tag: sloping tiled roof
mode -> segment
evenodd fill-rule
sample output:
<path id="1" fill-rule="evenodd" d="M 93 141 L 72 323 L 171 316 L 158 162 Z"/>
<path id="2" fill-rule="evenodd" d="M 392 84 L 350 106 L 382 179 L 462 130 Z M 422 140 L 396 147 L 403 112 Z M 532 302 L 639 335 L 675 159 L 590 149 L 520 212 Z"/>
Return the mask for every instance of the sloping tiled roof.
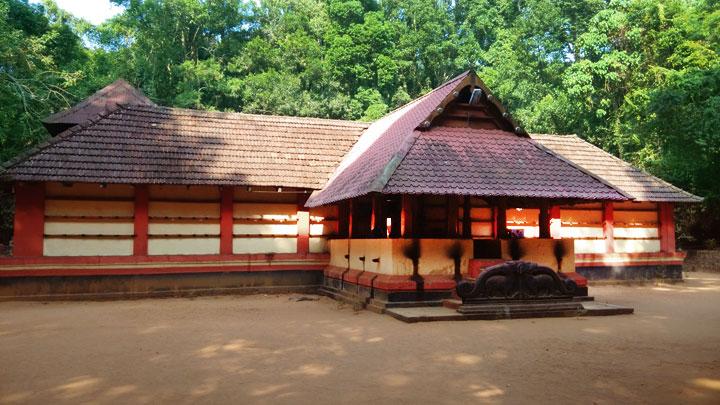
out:
<path id="1" fill-rule="evenodd" d="M 347 151 L 369 124 L 350 121 L 210 112 L 142 105 L 120 107 L 114 112 L 82 125 L 71 128 L 29 154 L 27 158 L 12 162 L 4 175 L 6 179 L 25 181 L 59 181 L 158 184 L 258 185 L 294 187 L 316 189 L 321 188 Z"/>
<path id="2" fill-rule="evenodd" d="M 531 137 L 556 154 L 571 161 L 586 170 L 601 178 L 625 194 L 639 201 L 664 202 L 696 202 L 703 201 L 700 197 L 693 195 L 643 171 L 591 144 L 574 135 L 558 135 L 532 134 Z"/>
<path id="3" fill-rule="evenodd" d="M 551 154 L 543 152 L 541 158 L 534 152 L 533 168 L 544 176 L 530 176 L 523 164 L 518 164 L 498 155 L 490 159 L 472 145 L 465 145 L 464 156 L 455 155 L 456 149 L 464 146 L 456 143 L 452 136 L 457 135 L 465 141 L 480 147 L 514 146 L 528 152 L 528 145 L 540 152 L 537 147 L 527 143 L 527 135 L 520 127 L 516 129 L 517 134 L 502 132 L 508 136 L 518 138 L 517 142 L 501 137 L 492 131 L 470 130 L 464 132 L 441 126 L 424 132 L 419 129 L 428 127 L 427 120 L 440 113 L 454 93 L 466 85 L 480 85 L 486 93 L 490 94 L 473 72 L 466 72 L 432 91 L 377 121 L 365 132 L 343 160 L 326 186 L 310 196 L 306 205 L 311 207 L 330 203 L 374 192 L 393 193 L 454 193 L 470 195 L 497 195 L 534 197 L 623 200 L 627 198 L 571 164 Z M 543 179 L 547 178 L 549 168 L 564 168 L 564 173 L 574 174 L 568 181 L 583 179 L 576 184 L 569 183 L 567 188 L 544 188 Z M 468 181 L 467 176 L 480 175 L 479 170 L 494 163 L 499 164 L 492 172 L 501 177 L 497 179 L 486 176 Z M 433 155 L 433 147 L 444 148 L 433 142 L 445 142 L 448 154 Z M 526 183 L 530 180 L 537 181 L 540 187 L 533 187 Z M 511 152 L 494 149 L 497 154 L 511 155 Z M 501 112 L 506 111 L 499 103 L 494 102 Z M 522 176 L 514 183 L 510 180 L 517 175 Z M 480 137 L 486 134 L 493 134 L 486 139 Z M 476 170 L 469 173 L 463 169 Z M 503 119 L 508 119 L 507 114 L 503 114 Z M 418 176 L 423 173 L 431 177 Z M 503 191 L 502 186 L 510 187 Z M 585 190 L 579 189 L 584 184 Z"/>
<path id="4" fill-rule="evenodd" d="M 311 195 L 307 203 L 308 206 L 317 206 L 374 192 L 381 192 L 387 181 L 387 175 L 393 172 L 414 142 L 414 130 L 426 120 L 438 106 L 442 104 L 463 81 L 467 79 L 472 72 L 465 72 L 423 96 L 394 111 L 372 124 L 347 154 L 324 189 Z"/>
<path id="5" fill-rule="evenodd" d="M 145 105 L 152 106 L 156 105 L 140 91 L 121 78 L 99 90 L 84 100 L 72 107 L 54 114 L 41 121 L 46 124 L 67 124 L 74 125 L 82 123 L 96 116 L 104 114 L 114 110 L 120 105 Z"/>
<path id="6" fill-rule="evenodd" d="M 536 145 L 535 141 L 507 131 L 463 128 L 436 127 L 426 131 L 416 131 L 416 141 L 390 178 L 382 192 L 387 193 L 438 194 L 472 195 L 489 197 L 498 196 L 540 198 L 557 198 L 611 200 L 627 200 L 624 196 L 607 185 L 549 153 Z"/>

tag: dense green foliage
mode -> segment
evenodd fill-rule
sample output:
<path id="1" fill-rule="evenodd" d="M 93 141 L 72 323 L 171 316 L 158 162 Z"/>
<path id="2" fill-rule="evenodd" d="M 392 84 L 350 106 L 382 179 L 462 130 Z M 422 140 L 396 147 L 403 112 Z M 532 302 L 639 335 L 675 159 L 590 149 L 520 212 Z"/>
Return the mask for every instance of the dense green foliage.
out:
<path id="1" fill-rule="evenodd" d="M 37 119 L 71 104 L 118 77 L 126 78 L 159 104 L 193 108 L 373 120 L 468 68 L 475 69 L 529 131 L 577 134 L 679 186 L 707 197 L 703 217 L 692 232 L 702 238 L 720 237 L 720 130 L 720 2 L 711 0 L 259 0 L 113 0 L 126 8 L 124 13 L 96 27 L 68 16 L 50 2 L 34 7 L 21 0 L 0 0 L 0 133 L 0 158 L 7 159 L 46 136 Z"/>

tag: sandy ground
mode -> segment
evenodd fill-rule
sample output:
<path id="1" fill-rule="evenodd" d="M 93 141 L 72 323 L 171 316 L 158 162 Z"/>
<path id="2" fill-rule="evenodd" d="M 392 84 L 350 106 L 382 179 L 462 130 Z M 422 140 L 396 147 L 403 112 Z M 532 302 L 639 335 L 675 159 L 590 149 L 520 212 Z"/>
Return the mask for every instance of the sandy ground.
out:
<path id="1" fill-rule="evenodd" d="M 590 289 L 598 300 L 634 306 L 637 314 L 624 316 L 500 321 L 482 321 L 405 324 L 389 317 L 364 311 L 357 313 L 330 300 L 291 302 L 288 296 L 219 297 L 104 302 L 0 303 L 0 403 L 409 403 L 455 404 L 462 403 L 720 403 L 720 275 L 694 273 L 682 285 L 629 287 L 605 286 Z"/>

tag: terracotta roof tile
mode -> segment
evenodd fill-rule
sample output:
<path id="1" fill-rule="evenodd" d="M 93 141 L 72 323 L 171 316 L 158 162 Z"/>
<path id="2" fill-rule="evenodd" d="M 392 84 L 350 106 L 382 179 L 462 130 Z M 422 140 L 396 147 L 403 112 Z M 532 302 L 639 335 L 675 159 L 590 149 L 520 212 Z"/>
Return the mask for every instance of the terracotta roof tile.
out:
<path id="1" fill-rule="evenodd" d="M 391 173 L 404 157 L 414 141 L 414 130 L 426 120 L 432 113 L 472 72 L 465 72 L 423 96 L 394 111 L 372 124 L 344 158 L 323 190 L 313 193 L 307 202 L 307 206 L 317 206 L 382 190 L 386 182 L 385 176 Z"/>
<path id="2" fill-rule="evenodd" d="M 532 134 L 531 137 L 559 156 L 572 161 L 572 162 L 597 176 L 632 198 L 641 201 L 666 202 L 700 202 L 702 198 L 695 196 L 643 171 L 591 144 L 574 135 L 558 135 Z"/>
<path id="3" fill-rule="evenodd" d="M 86 124 L 74 127 L 56 137 L 23 160 L 9 166 L 5 176 L 13 180 L 28 181 L 59 181 L 170 184 L 210 184 L 279 186 L 318 189 L 323 185 L 342 158 L 368 124 L 350 121 L 210 112 L 141 105 L 126 106 Z"/>
<path id="4" fill-rule="evenodd" d="M 449 194 L 483 196 L 487 197 L 498 196 L 537 198 L 557 198 L 611 200 L 626 200 L 624 196 L 607 185 L 540 148 L 534 141 L 506 131 L 464 128 L 435 127 L 427 131 L 415 131 L 416 141 L 383 189 L 383 193 Z"/>

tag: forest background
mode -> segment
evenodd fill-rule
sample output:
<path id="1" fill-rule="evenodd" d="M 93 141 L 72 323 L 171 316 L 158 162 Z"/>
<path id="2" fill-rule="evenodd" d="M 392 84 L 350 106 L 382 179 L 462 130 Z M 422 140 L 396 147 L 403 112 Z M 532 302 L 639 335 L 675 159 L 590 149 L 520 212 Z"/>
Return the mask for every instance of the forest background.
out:
<path id="1" fill-rule="evenodd" d="M 0 0 L 0 161 L 7 160 L 49 137 L 39 120 L 73 104 L 116 79 L 125 78 L 158 104 L 199 109 L 366 120 L 374 120 L 467 69 L 474 69 L 529 132 L 575 134 L 657 176 L 705 198 L 704 203 L 677 209 L 680 242 L 686 246 L 716 247 L 720 237 L 720 0 L 171 0 L 112 0 L 125 10 L 97 26 L 72 16 L 50 1 L 31 5 L 25 0 Z M 10 202 L 3 204 L 0 234 L 8 238 L 12 219 Z"/>

